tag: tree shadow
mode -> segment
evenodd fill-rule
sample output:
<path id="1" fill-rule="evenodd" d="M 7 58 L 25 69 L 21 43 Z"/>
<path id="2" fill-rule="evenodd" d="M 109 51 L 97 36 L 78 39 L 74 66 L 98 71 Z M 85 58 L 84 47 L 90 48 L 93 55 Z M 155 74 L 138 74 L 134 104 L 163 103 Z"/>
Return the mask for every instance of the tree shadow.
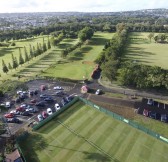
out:
<path id="1" fill-rule="evenodd" d="M 36 152 L 37 151 L 41 151 L 45 149 L 47 149 L 45 148 L 49 146 L 48 145 L 45 138 L 42 135 L 35 133 L 31 134 L 27 137 L 28 138 L 19 143 L 20 147 L 21 147 L 25 157 L 27 161 L 34 162 L 40 162 L 40 161 Z"/>
<path id="2" fill-rule="evenodd" d="M 106 39 L 106 38 L 95 37 L 97 38 L 93 37 L 91 40 L 91 43 L 90 41 L 89 45 L 93 45 L 97 46 L 101 45 L 105 45 L 106 42 L 110 40 Z"/>
<path id="3" fill-rule="evenodd" d="M 60 43 L 62 44 L 58 44 L 58 48 L 63 49 L 65 49 L 72 46 L 72 44 L 68 43 Z"/>

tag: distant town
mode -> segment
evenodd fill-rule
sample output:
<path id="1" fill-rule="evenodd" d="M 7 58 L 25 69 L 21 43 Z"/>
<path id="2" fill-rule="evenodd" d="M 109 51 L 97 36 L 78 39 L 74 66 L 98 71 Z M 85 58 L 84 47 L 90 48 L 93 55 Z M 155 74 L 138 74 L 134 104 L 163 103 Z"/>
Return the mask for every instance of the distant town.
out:
<path id="1" fill-rule="evenodd" d="M 0 16 L 0 31 L 13 30 L 17 30 L 30 28 L 37 27 L 43 27 L 54 24 L 52 22 L 56 23 L 69 22 L 73 17 L 73 19 L 77 19 L 79 17 L 87 17 L 87 21 L 91 23 L 92 23 L 92 18 L 94 18 L 100 16 L 109 16 L 128 17 L 137 17 L 135 18 L 142 17 L 151 16 L 151 18 L 154 18 L 160 20 L 163 18 L 168 18 L 168 9 L 149 9 L 133 11 L 117 12 L 69 12 L 49 12 L 29 13 L 1 13 Z"/>

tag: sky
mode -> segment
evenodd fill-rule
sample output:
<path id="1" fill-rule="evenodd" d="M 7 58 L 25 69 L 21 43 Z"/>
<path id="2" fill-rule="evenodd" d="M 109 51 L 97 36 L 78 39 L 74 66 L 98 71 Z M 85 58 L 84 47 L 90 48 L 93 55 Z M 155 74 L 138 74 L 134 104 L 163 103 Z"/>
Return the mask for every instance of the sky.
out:
<path id="1" fill-rule="evenodd" d="M 164 8 L 168 8 L 168 5 L 167 0 L 0 0 L 0 13 L 24 12 L 67 12 L 71 11 L 86 12 L 107 12 L 126 11 L 143 9 Z"/>

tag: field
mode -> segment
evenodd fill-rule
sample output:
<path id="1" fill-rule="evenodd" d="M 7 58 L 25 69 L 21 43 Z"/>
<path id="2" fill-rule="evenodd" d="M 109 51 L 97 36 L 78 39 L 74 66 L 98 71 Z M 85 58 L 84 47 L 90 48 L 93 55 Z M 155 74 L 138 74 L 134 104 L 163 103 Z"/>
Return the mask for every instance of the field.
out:
<path id="1" fill-rule="evenodd" d="M 168 60 L 168 56 L 167 54 L 168 48 L 168 44 L 155 43 L 153 39 L 152 39 L 151 43 L 147 36 L 150 34 L 148 33 L 144 33 L 138 32 L 136 33 L 132 33 L 130 36 L 130 44 L 128 48 L 126 53 L 126 57 L 127 59 L 136 60 L 141 63 L 153 66 L 159 66 L 165 69 L 168 69 L 168 63 L 167 65 Z M 157 35 L 158 33 L 154 34 Z"/>
<path id="2" fill-rule="evenodd" d="M 0 68 L 1 80 L 6 79 L 18 79 L 14 77 L 12 78 L 13 73 L 14 74 L 18 74 L 22 76 L 22 78 L 28 78 L 37 75 L 41 74 L 43 76 L 61 77 L 64 78 L 78 79 L 82 80 L 84 75 L 87 78 L 89 78 L 92 71 L 95 65 L 93 61 L 94 61 L 97 56 L 99 55 L 103 48 L 106 42 L 110 40 L 112 38 L 113 34 L 114 33 L 110 33 L 96 32 L 93 37 L 88 43 L 83 45 L 81 48 L 74 51 L 65 59 L 61 58 L 61 51 L 75 44 L 80 40 L 76 39 L 63 39 L 58 46 L 54 47 L 43 54 L 35 58 L 28 63 L 26 63 L 15 70 L 8 72 L 8 74 L 4 74 Z M 0 48 L 0 54 L 1 52 L 0 58 L 4 60 L 6 64 L 11 63 L 11 53 L 13 53 L 18 59 L 19 53 L 18 47 L 22 47 L 26 47 L 29 54 L 29 44 L 30 44 L 36 48 L 38 41 L 38 43 L 42 43 L 43 37 L 45 38 L 45 41 L 47 41 L 47 36 L 39 36 L 40 37 L 32 38 L 32 39 L 16 41 L 16 46 L 13 47 L 11 46 L 7 48 Z M 23 48 L 21 50 L 24 57 L 24 55 Z"/>
<path id="3" fill-rule="evenodd" d="M 83 75 L 86 78 L 90 79 L 91 72 L 92 72 L 95 66 L 94 60 L 95 60 L 102 50 L 106 42 L 110 40 L 112 38 L 113 34 L 114 33 L 106 33 L 96 32 L 91 40 L 86 44 L 81 47 L 81 49 L 78 49 L 74 51 L 69 55 L 67 59 L 63 60 L 62 60 L 46 70 L 45 73 L 42 74 L 42 76 L 52 76 L 57 77 L 74 79 L 81 80 L 83 79 Z M 67 41 L 66 45 L 68 43 Z"/>
<path id="4" fill-rule="evenodd" d="M 98 161 L 107 162 L 111 161 L 118 162 L 140 162 L 144 161 L 153 162 L 159 162 L 157 161 L 168 162 L 168 145 L 145 134 L 131 127 L 108 116 L 107 115 L 87 106 L 80 102 L 76 102 L 71 108 L 67 110 L 57 118 L 51 121 L 36 132 L 34 132 L 25 140 L 20 145 L 27 160 L 33 162 L 53 162 L 58 161 L 81 162 Z"/>

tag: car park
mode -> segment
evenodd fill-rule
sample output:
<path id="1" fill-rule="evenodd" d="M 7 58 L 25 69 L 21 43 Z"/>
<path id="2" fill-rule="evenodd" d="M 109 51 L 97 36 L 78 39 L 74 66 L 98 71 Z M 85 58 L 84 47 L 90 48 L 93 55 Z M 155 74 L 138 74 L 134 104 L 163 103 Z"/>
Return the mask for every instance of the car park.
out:
<path id="1" fill-rule="evenodd" d="M 48 115 L 52 115 L 53 113 L 51 108 L 47 108 L 47 111 Z"/>
<path id="2" fill-rule="evenodd" d="M 38 101 L 36 99 L 32 99 L 33 100 L 29 100 L 31 101 L 29 102 L 34 104 Z"/>
<path id="3" fill-rule="evenodd" d="M 56 86 L 52 89 L 57 90 L 62 90 L 64 89 L 60 86 Z"/>
<path id="4" fill-rule="evenodd" d="M 43 118 L 42 114 L 38 114 L 37 117 L 39 122 L 43 120 Z"/>
<path id="5" fill-rule="evenodd" d="M 60 110 L 60 106 L 57 102 L 55 105 L 55 109 L 56 111 Z"/>
<path id="6" fill-rule="evenodd" d="M 6 118 L 13 118 L 14 116 L 14 114 L 12 113 L 8 113 L 3 116 Z"/>

